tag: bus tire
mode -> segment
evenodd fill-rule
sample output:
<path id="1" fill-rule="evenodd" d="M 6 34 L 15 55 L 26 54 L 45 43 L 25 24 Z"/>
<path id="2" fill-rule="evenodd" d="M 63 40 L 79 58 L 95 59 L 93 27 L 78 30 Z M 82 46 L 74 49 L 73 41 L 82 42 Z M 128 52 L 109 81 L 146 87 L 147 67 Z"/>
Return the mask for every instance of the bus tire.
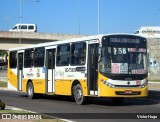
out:
<path id="1" fill-rule="evenodd" d="M 5 109 L 5 103 L 4 103 L 0 101 L 0 109 L 3 110 Z"/>
<path id="2" fill-rule="evenodd" d="M 82 88 L 80 84 L 77 84 L 74 89 L 74 98 L 76 103 L 80 105 L 84 104 L 85 100 L 85 97 L 83 96 L 83 92 Z"/>
<path id="3" fill-rule="evenodd" d="M 113 104 L 118 105 L 122 103 L 124 99 L 123 97 L 112 97 L 112 100 Z"/>
<path id="4" fill-rule="evenodd" d="M 27 86 L 27 94 L 29 99 L 34 99 L 35 94 L 34 93 L 34 88 L 32 82 L 29 82 Z"/>

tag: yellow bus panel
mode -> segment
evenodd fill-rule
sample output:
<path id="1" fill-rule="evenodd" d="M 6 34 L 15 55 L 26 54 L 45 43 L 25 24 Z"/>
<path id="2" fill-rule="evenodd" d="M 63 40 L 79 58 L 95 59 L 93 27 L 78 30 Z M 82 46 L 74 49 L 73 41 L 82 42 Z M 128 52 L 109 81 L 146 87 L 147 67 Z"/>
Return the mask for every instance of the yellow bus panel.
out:
<path id="1" fill-rule="evenodd" d="M 18 87 L 17 80 L 17 74 L 16 74 L 10 69 L 8 69 L 8 82 L 10 82 L 16 89 Z"/>

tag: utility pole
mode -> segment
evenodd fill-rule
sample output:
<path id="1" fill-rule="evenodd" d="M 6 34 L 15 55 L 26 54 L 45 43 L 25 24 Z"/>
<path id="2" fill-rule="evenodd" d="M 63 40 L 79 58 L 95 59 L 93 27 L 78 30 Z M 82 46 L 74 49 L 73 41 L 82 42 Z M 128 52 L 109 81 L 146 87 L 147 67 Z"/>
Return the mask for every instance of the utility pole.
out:
<path id="1" fill-rule="evenodd" d="M 78 0 L 78 33 L 80 36 L 80 0 Z"/>
<path id="2" fill-rule="evenodd" d="M 98 0 L 98 34 L 100 34 L 100 0 Z"/>
<path id="3" fill-rule="evenodd" d="M 19 12 L 20 16 L 19 14 L 20 18 L 19 16 L 20 21 L 19 19 L 20 23 L 20 27 L 17 27 L 20 29 L 19 38 L 19 44 L 21 47 L 21 37 L 22 33 L 21 32 L 21 28 L 22 16 L 22 0 L 20 0 L 20 14 Z"/>

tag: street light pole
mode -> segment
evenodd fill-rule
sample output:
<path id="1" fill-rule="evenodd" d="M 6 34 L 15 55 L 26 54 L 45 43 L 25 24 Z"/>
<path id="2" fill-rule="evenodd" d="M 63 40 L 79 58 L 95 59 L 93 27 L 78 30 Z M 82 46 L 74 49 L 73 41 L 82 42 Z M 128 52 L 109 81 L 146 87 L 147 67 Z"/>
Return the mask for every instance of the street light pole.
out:
<path id="1" fill-rule="evenodd" d="M 78 33 L 80 36 L 80 0 L 78 0 Z"/>
<path id="2" fill-rule="evenodd" d="M 7 32 L 8 28 L 8 20 L 11 18 L 7 16 L 5 17 L 4 18 L 6 26 L 5 29 Z"/>
<path id="3" fill-rule="evenodd" d="M 5 22 L 5 31 L 8 31 L 8 23 L 9 19 L 15 18 L 15 16 L 6 16 L 3 18 Z"/>
<path id="4" fill-rule="evenodd" d="M 17 27 L 20 29 L 19 38 L 19 44 L 21 47 L 21 37 L 22 33 L 21 32 L 21 28 L 22 16 L 22 0 L 20 0 L 20 14 L 19 12 L 20 16 L 19 18 L 20 20 L 20 27 Z"/>
<path id="5" fill-rule="evenodd" d="M 98 34 L 100 34 L 100 0 L 98 0 Z"/>

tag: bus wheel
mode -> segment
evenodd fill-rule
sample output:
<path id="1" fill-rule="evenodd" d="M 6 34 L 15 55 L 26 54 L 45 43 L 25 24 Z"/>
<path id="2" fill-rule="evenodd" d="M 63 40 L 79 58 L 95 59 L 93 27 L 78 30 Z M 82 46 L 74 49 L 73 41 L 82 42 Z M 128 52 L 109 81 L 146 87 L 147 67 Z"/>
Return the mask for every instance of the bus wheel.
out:
<path id="1" fill-rule="evenodd" d="M 75 102 L 80 105 L 82 105 L 85 101 L 85 96 L 84 98 L 82 88 L 80 84 L 77 84 L 74 89 L 74 94 Z"/>
<path id="2" fill-rule="evenodd" d="M 34 97 L 34 88 L 32 83 L 30 81 L 27 86 L 27 94 L 29 99 L 33 99 Z"/>
<path id="3" fill-rule="evenodd" d="M 112 97 L 112 102 L 116 105 L 117 105 L 121 104 L 124 99 L 123 97 Z"/>
<path id="4" fill-rule="evenodd" d="M 5 103 L 1 102 L 1 99 L 0 102 L 0 109 L 3 110 L 5 109 Z"/>

